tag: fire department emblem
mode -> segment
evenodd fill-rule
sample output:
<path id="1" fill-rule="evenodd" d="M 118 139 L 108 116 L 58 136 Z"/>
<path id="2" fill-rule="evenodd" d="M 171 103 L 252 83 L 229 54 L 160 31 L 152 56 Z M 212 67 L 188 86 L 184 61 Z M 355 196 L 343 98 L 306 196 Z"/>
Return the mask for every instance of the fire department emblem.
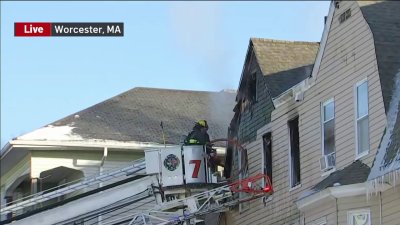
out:
<path id="1" fill-rule="evenodd" d="M 166 168 L 170 171 L 173 171 L 179 166 L 180 162 L 179 158 L 175 155 L 173 154 L 169 154 L 165 159 L 163 163 L 165 167 Z"/>

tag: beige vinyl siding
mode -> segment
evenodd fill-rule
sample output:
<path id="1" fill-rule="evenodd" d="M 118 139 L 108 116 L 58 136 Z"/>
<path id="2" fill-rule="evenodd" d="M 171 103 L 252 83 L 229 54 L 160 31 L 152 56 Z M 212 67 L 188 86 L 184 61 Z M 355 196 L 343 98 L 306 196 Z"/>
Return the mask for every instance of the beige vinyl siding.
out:
<path id="1" fill-rule="evenodd" d="M 305 225 L 313 225 L 317 222 L 324 218 L 327 223 L 327 225 L 337 225 L 336 220 L 337 222 L 337 217 L 336 204 L 335 200 L 331 199 L 323 201 L 319 204 L 314 206 L 311 208 L 309 208 L 302 213 L 302 217 Z"/>
<path id="2" fill-rule="evenodd" d="M 347 225 L 348 219 L 348 214 L 350 211 L 359 210 L 365 209 L 370 210 L 371 222 L 371 224 L 379 224 L 380 213 L 379 196 L 374 195 L 369 198 L 368 200 L 366 195 L 359 195 L 361 196 L 351 197 L 339 198 L 338 201 L 338 224 L 345 225 Z"/>
<path id="3" fill-rule="evenodd" d="M 396 187 L 388 190 L 382 193 L 382 216 L 383 224 L 388 225 L 399 225 L 400 223 L 399 214 L 400 216 L 400 191 L 398 187 Z"/>
<path id="4" fill-rule="evenodd" d="M 315 84 L 305 94 L 305 102 L 299 108 L 304 122 L 303 127 L 306 127 L 304 131 L 300 131 L 302 139 L 307 141 L 300 143 L 303 155 L 308 157 L 301 160 L 305 167 L 304 172 L 308 172 L 309 177 L 316 178 L 320 175 L 318 159 L 321 157 L 320 103 L 330 98 L 334 98 L 335 104 L 335 128 L 336 168 L 341 169 L 353 162 L 356 157 L 355 115 L 354 94 L 354 87 L 357 82 L 366 78 L 368 79 L 369 99 L 370 150 L 368 155 L 362 158 L 363 162 L 371 167 L 385 124 L 385 117 L 376 62 L 373 39 L 368 26 L 364 19 L 356 2 L 344 1 L 340 3 L 340 8 L 336 9 L 331 27 L 327 40 L 325 50 Z M 341 24 L 338 21 L 338 16 L 350 7 L 352 11 L 352 15 L 348 20 Z M 347 57 L 347 63 L 343 59 Z"/>
<path id="5" fill-rule="evenodd" d="M 367 24 L 363 18 L 356 2 L 344 1 L 340 3 L 340 8 L 336 9 L 318 74 L 314 85 L 306 91 L 303 104 L 299 105 L 300 123 L 300 142 L 303 184 L 302 189 L 305 190 L 311 187 L 323 179 L 319 166 L 319 159 L 322 155 L 321 150 L 321 117 L 320 104 L 330 98 L 334 98 L 335 106 L 335 133 L 336 169 L 342 169 L 352 163 L 356 159 L 355 112 L 355 83 L 367 78 L 368 82 L 369 104 L 369 118 L 370 150 L 368 155 L 362 158 L 363 162 L 371 167 L 385 124 L 385 116 L 379 78 L 377 68 L 374 45 L 371 33 Z M 352 198 L 339 198 L 337 203 L 339 224 L 347 224 L 347 211 L 351 209 L 367 208 L 371 209 L 372 223 L 374 225 L 379 217 L 376 199 L 367 200 L 366 195 Z M 306 221 L 316 218 L 322 217 L 327 212 L 316 209 L 305 211 Z M 352 11 L 352 16 L 340 26 L 337 17 L 349 7 Z M 333 224 L 331 220 L 327 219 L 328 224 Z"/>

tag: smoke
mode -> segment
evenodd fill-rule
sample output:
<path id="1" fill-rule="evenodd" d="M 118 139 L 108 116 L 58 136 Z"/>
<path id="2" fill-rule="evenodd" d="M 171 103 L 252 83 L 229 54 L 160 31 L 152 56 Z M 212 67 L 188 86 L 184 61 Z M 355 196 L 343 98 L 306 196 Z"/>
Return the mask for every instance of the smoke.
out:
<path id="1" fill-rule="evenodd" d="M 178 51 L 181 51 L 185 58 L 196 66 L 196 71 L 201 72 L 201 77 L 197 76 L 196 79 L 205 84 L 209 89 L 216 90 L 220 90 L 232 87 L 232 77 L 238 74 L 229 74 L 230 70 L 229 63 L 231 60 L 230 48 L 227 42 L 228 35 L 224 35 L 223 18 L 220 16 L 222 13 L 218 3 L 214 2 L 174 2 L 170 7 L 170 15 L 172 30 Z M 193 74 L 187 76 L 196 76 Z"/>

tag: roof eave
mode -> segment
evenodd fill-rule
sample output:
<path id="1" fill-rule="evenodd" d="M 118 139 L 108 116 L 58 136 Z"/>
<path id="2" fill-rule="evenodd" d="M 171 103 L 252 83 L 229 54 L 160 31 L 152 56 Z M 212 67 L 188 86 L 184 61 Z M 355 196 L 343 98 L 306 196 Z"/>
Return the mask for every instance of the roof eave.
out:
<path id="1" fill-rule="evenodd" d="M 296 204 L 298 209 L 302 211 L 306 208 L 319 203 L 327 199 L 333 199 L 363 195 L 367 192 L 367 183 L 363 182 L 365 183 L 359 183 L 347 185 L 343 185 L 334 187 L 329 187 L 321 191 L 319 191 L 308 196 L 299 199 L 295 201 Z M 390 187 L 385 187 L 388 188 Z"/>
<path id="2" fill-rule="evenodd" d="M 9 142 L 14 148 L 28 147 L 33 148 L 30 150 L 35 150 L 40 147 L 76 147 L 97 148 L 102 149 L 106 147 L 110 149 L 140 150 L 141 151 L 147 149 L 151 149 L 169 147 L 176 145 L 166 145 L 158 143 L 148 142 L 139 142 L 135 141 L 129 142 L 123 142 L 110 140 L 106 140 L 86 139 L 87 140 L 69 141 L 47 140 L 13 140 Z"/>

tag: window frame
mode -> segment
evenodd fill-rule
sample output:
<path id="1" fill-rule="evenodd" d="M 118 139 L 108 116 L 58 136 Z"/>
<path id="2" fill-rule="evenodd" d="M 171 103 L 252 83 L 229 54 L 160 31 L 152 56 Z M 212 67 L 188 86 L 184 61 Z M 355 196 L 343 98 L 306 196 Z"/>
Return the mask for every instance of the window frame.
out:
<path id="1" fill-rule="evenodd" d="M 325 137 L 324 128 L 325 122 L 329 122 L 331 120 L 326 121 L 325 120 L 324 111 L 324 107 L 329 104 L 332 103 L 333 103 L 333 118 L 332 118 L 334 121 L 336 117 L 335 112 L 336 107 L 335 104 L 334 98 L 331 98 L 321 103 L 320 111 L 321 115 L 321 121 L 320 125 L 321 129 L 321 150 L 322 156 L 326 156 L 328 154 L 325 154 L 325 145 L 324 141 Z M 335 138 L 336 137 L 335 130 L 335 120 L 334 122 L 333 129 L 334 135 L 334 140 Z M 334 141 L 334 151 L 333 151 L 336 155 L 336 151 L 335 140 Z M 336 166 L 336 163 L 335 164 Z"/>
<path id="2" fill-rule="evenodd" d="M 243 202 L 239 204 L 239 213 L 242 213 L 250 209 L 250 202 Z M 241 151 L 246 151 L 245 154 L 247 154 L 247 149 L 245 150 L 237 151 L 237 149 L 234 150 L 238 152 L 238 163 L 239 161 L 238 171 L 240 171 L 242 166 L 243 160 L 247 160 L 246 159 L 242 159 L 243 152 Z M 248 164 L 247 167 L 245 171 L 245 174 L 240 173 L 239 176 L 240 181 L 242 179 L 248 178 L 250 174 L 249 171 Z M 247 195 L 247 193 L 239 192 L 238 194 L 240 199 L 243 195 Z"/>
<path id="3" fill-rule="evenodd" d="M 369 154 L 370 150 L 370 143 L 369 136 L 370 138 L 369 131 L 370 133 L 369 124 L 369 83 L 367 78 L 364 79 L 359 81 L 354 85 L 354 112 L 355 142 L 355 160 L 359 159 Z M 358 128 L 358 122 L 363 119 L 367 118 L 368 124 L 368 133 L 367 131 L 368 137 L 367 136 L 368 144 L 368 149 L 363 152 L 359 153 L 359 149 Z M 367 114 L 362 116 L 358 119 L 358 87 L 359 87 L 364 84 L 365 82 L 367 85 Z"/>
<path id="4" fill-rule="evenodd" d="M 249 80 L 247 81 L 251 82 L 251 83 L 248 88 L 252 88 L 251 87 L 254 81 L 254 93 L 251 93 L 252 98 L 253 96 L 252 102 L 253 104 L 258 102 L 258 83 L 257 74 L 257 70 L 252 70 L 254 71 L 250 72 L 249 76 Z"/>
<path id="5" fill-rule="evenodd" d="M 269 135 L 270 143 L 271 141 L 270 145 L 271 157 L 271 161 L 272 162 L 272 136 L 272 132 L 266 132 L 266 133 L 262 135 L 262 139 L 261 158 L 261 171 L 264 175 L 265 174 L 269 171 L 266 171 L 265 166 L 266 156 L 266 152 L 264 146 L 265 148 L 264 141 L 264 137 L 265 137 Z M 271 163 L 271 175 L 270 180 L 271 178 L 271 184 L 272 182 L 272 164 L 273 163 Z M 265 187 L 266 180 L 265 182 L 264 180 L 263 185 L 264 183 L 263 187 Z"/>
<path id="6" fill-rule="evenodd" d="M 300 145 L 299 148 L 299 167 L 300 165 L 299 172 L 300 172 L 299 183 L 295 185 L 291 182 L 293 182 L 293 178 L 292 157 L 292 149 L 291 145 L 292 145 L 290 138 L 290 131 L 291 133 L 290 126 L 290 122 L 291 122 L 297 119 L 297 126 L 299 130 L 299 115 L 296 115 L 292 117 L 287 121 L 288 139 L 288 145 L 289 155 L 288 153 L 289 158 L 288 163 L 289 161 L 289 181 L 290 187 L 289 191 L 291 191 L 300 187 L 301 187 L 301 167 L 300 160 L 301 162 L 300 153 Z M 300 134 L 298 138 L 299 140 L 300 143 Z"/>
<path id="7" fill-rule="evenodd" d="M 272 175 L 273 171 L 272 164 L 272 141 L 273 143 L 272 137 L 272 133 L 269 128 L 261 137 L 262 141 L 261 156 L 261 172 L 265 174 L 265 163 L 266 157 L 264 145 L 264 136 L 265 138 L 268 134 L 270 136 L 270 140 L 271 156 L 271 178 L 270 176 L 272 186 L 273 186 Z M 266 197 L 262 197 L 261 199 L 261 203 L 265 206 L 267 202 L 273 201 L 272 200 L 273 192 L 272 194 Z M 266 181 L 267 180 L 263 179 L 263 188 L 265 187 Z"/>
<path id="8" fill-rule="evenodd" d="M 367 213 L 368 215 L 368 225 L 371 225 L 371 213 L 370 209 L 358 209 L 356 210 L 352 210 L 347 212 L 347 224 L 350 225 L 354 225 L 352 221 L 354 215 L 359 214 Z"/>

